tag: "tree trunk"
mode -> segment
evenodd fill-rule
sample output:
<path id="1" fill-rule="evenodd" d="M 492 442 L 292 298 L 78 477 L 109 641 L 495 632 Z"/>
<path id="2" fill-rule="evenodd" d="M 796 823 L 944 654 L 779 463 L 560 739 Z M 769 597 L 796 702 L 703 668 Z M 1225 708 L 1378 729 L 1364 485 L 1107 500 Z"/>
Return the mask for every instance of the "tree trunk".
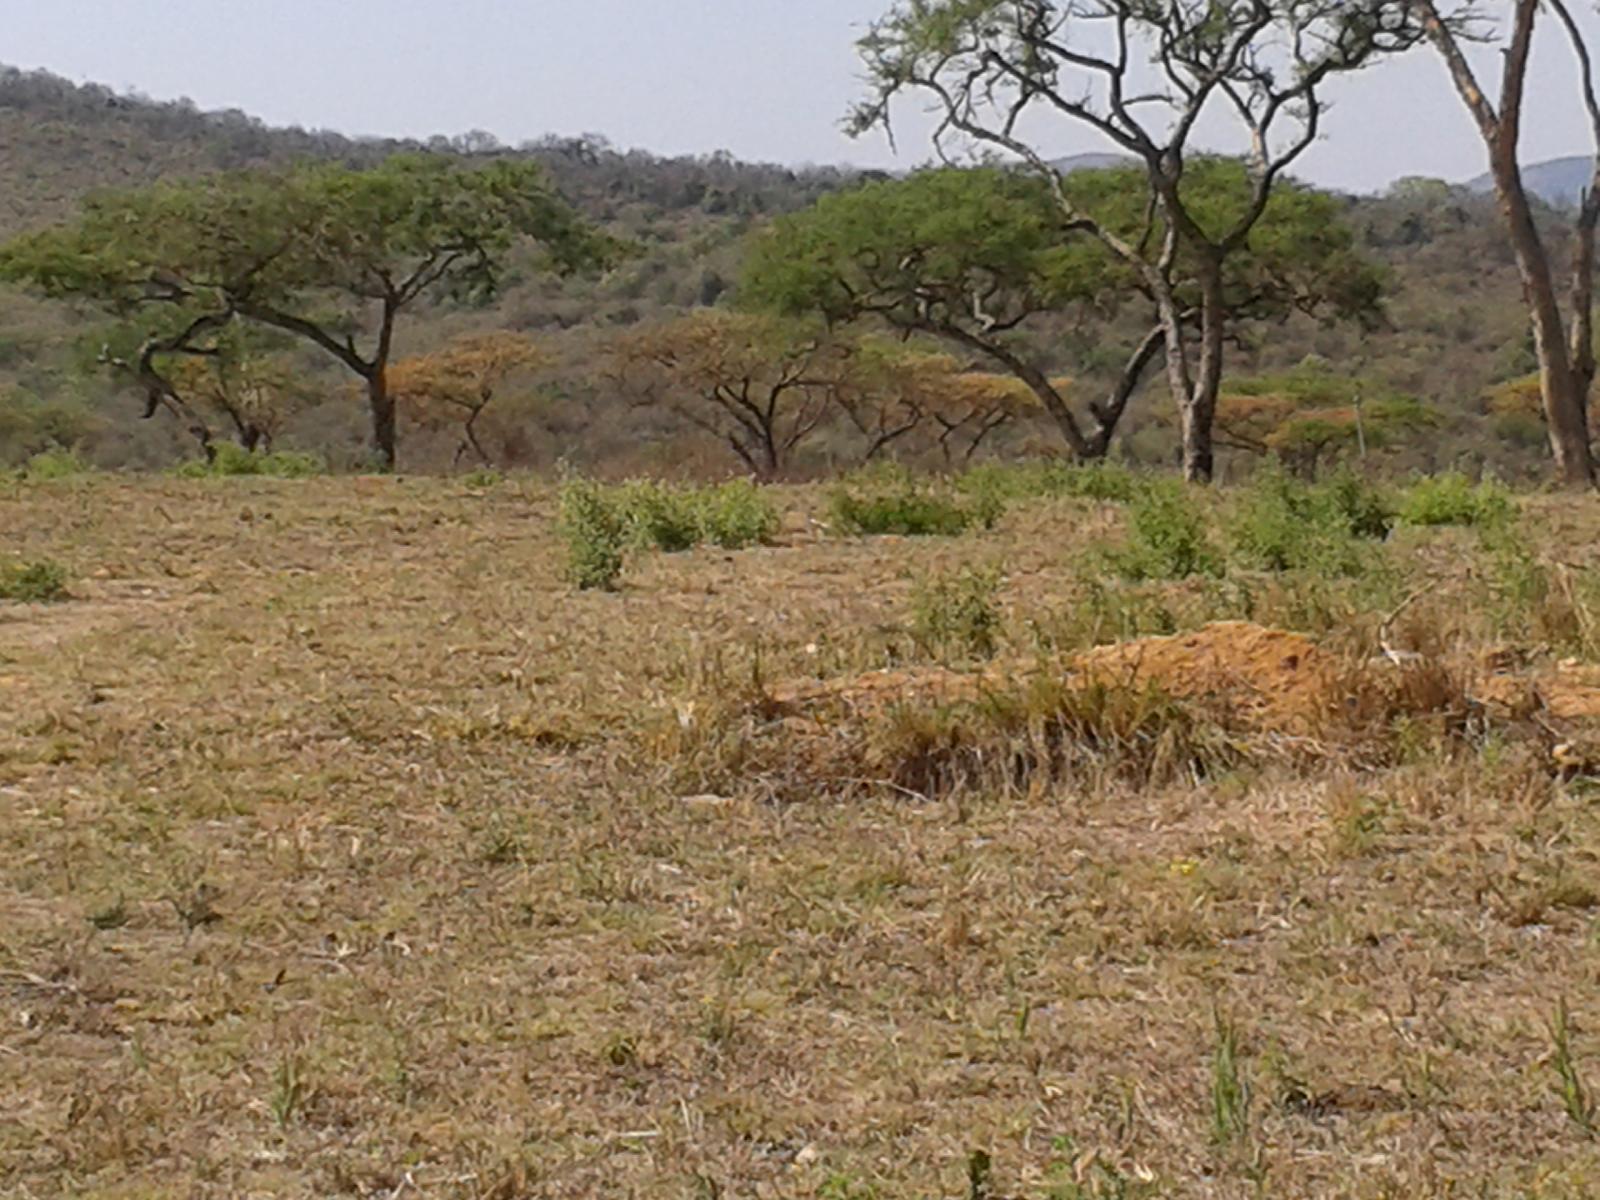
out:
<path id="1" fill-rule="evenodd" d="M 1164 326 L 1158 325 L 1149 331 L 1124 365 L 1116 383 L 1105 401 L 1089 405 L 1096 423 L 1095 433 L 1089 441 L 1087 458 L 1102 459 L 1108 455 L 1113 437 L 1130 401 L 1142 382 L 1150 363 L 1164 344 L 1166 335 Z"/>
<path id="2" fill-rule="evenodd" d="M 397 406 L 394 399 L 388 392 L 386 370 L 380 362 L 367 379 L 368 402 L 372 425 L 372 447 L 385 471 L 394 472 L 397 460 Z"/>
<path id="3" fill-rule="evenodd" d="M 771 482 L 778 477 L 781 467 L 781 456 L 772 430 L 768 428 L 763 430 L 761 442 L 761 477 L 764 482 Z"/>
<path id="4" fill-rule="evenodd" d="M 1213 428 L 1221 379 L 1226 316 L 1220 260 L 1203 264 L 1199 271 L 1201 309 L 1200 352 L 1197 374 L 1179 399 L 1183 473 L 1187 482 L 1210 483 L 1214 472 Z"/>
<path id="5" fill-rule="evenodd" d="M 1559 481 L 1570 486 L 1590 486 L 1596 481 L 1587 425 L 1587 384 L 1569 356 L 1566 330 L 1547 253 L 1539 236 L 1514 153 L 1496 145 L 1491 156 L 1500 205 L 1507 222 L 1531 318 L 1548 436 Z"/>
<path id="6" fill-rule="evenodd" d="M 478 439 L 475 428 L 475 424 L 483 409 L 478 409 L 472 413 L 464 425 L 465 442 L 477 456 L 481 465 L 485 467 L 492 467 L 493 463 L 492 459 Z"/>
<path id="7" fill-rule="evenodd" d="M 1518 163 L 1526 79 L 1540 6 L 1539 0 L 1516 0 L 1511 35 L 1503 54 L 1503 74 L 1498 112 L 1485 94 L 1459 44 L 1457 33 L 1445 22 L 1432 0 L 1420 0 L 1419 6 L 1429 34 L 1450 72 L 1457 91 L 1476 122 L 1489 153 L 1491 174 L 1519 268 L 1535 340 L 1547 433 L 1559 480 L 1569 486 L 1590 486 L 1596 474 L 1587 426 L 1587 395 L 1593 372 L 1593 355 L 1589 342 L 1594 221 L 1600 217 L 1587 198 L 1576 229 L 1578 258 L 1573 271 L 1573 344 L 1570 350 L 1549 259 L 1538 233 Z M 1579 31 L 1562 5 L 1557 7 L 1560 17 L 1566 22 L 1584 70 L 1584 91 L 1592 117 L 1600 128 L 1600 112 L 1596 111 L 1588 56 Z"/>
<path id="8" fill-rule="evenodd" d="M 1211 468 L 1211 435 L 1210 422 L 1197 423 L 1193 402 L 1194 390 L 1191 379 L 1188 348 L 1184 339 L 1183 319 L 1175 297 L 1164 280 L 1157 278 L 1151 281 L 1157 285 L 1156 298 L 1160 325 L 1163 329 L 1167 382 L 1172 400 L 1178 411 L 1185 478 L 1195 479 L 1190 468 L 1190 448 L 1195 447 L 1196 465 L 1204 464 L 1204 479 L 1209 479 Z"/>

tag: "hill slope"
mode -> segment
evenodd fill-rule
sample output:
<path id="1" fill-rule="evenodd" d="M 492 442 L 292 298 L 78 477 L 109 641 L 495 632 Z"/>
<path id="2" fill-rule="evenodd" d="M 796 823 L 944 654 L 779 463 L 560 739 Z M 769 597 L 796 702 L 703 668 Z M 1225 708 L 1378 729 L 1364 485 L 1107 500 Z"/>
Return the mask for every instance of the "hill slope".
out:
<path id="1" fill-rule="evenodd" d="M 1528 165 L 1523 168 L 1523 177 L 1528 190 L 1552 207 L 1562 209 L 1573 208 L 1580 204 L 1585 190 L 1589 187 L 1594 171 L 1594 155 L 1579 155 L 1555 159 Z M 1493 176 L 1486 173 L 1469 181 L 1465 186 L 1474 193 L 1487 194 L 1494 192 Z"/>

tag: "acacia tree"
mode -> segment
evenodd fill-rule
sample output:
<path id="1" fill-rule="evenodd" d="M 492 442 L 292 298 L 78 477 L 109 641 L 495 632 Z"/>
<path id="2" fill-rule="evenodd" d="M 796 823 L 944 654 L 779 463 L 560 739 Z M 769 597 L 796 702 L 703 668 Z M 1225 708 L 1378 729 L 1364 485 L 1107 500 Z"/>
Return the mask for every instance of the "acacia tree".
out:
<path id="1" fill-rule="evenodd" d="M 143 393 L 145 403 L 140 417 L 147 420 L 164 411 L 176 418 L 194 439 L 208 463 L 215 457 L 215 433 L 202 411 L 193 405 L 172 377 L 179 364 L 191 359 L 207 358 L 221 353 L 220 342 L 233 320 L 230 312 L 194 314 L 176 305 L 172 310 L 152 314 L 143 329 L 137 330 L 130 326 L 114 328 L 101 344 L 94 361 L 135 386 Z M 118 311 L 123 311 L 120 305 L 110 305 Z"/>
<path id="2" fill-rule="evenodd" d="M 509 380 L 550 364 L 551 356 L 527 336 L 508 331 L 461 336 L 434 353 L 401 359 L 390 371 L 390 392 L 401 404 L 410 403 L 420 421 L 428 425 L 442 419 L 460 426 L 462 439 L 455 456 L 457 462 L 470 451 L 482 464 L 491 465 L 493 460 L 479 436 L 478 424 Z"/>
<path id="3" fill-rule="evenodd" d="M 1290 371 L 1231 382 L 1219 398 L 1216 426 L 1216 443 L 1241 452 L 1276 458 L 1297 475 L 1314 480 L 1320 468 L 1353 451 L 1361 453 L 1387 448 L 1439 423 L 1439 415 L 1415 398 L 1329 371 L 1323 363 L 1307 362 Z"/>
<path id="4" fill-rule="evenodd" d="M 1517 262 L 1533 330 L 1544 421 L 1558 479 L 1574 487 L 1596 483 L 1596 467 L 1588 426 L 1589 397 L 1596 371 L 1593 318 L 1594 266 L 1597 226 L 1600 222 L 1600 109 L 1591 52 L 1566 0 L 1514 0 L 1509 37 L 1503 50 L 1498 102 L 1490 99 L 1462 48 L 1461 25 L 1475 15 L 1473 4 L 1451 9 L 1432 0 L 1418 0 L 1416 7 L 1487 147 L 1491 174 Z M 1595 147 L 1593 174 L 1573 221 L 1573 248 L 1568 283 L 1568 314 L 1564 316 L 1558 292 L 1557 270 L 1541 237 L 1520 169 L 1519 152 L 1528 69 L 1538 18 L 1543 10 L 1554 15 L 1580 67 L 1580 97 L 1589 118 Z"/>
<path id="5" fill-rule="evenodd" d="M 918 344 L 869 335 L 856 340 L 845 351 L 845 366 L 834 389 L 835 403 L 865 440 L 863 461 L 872 461 L 899 442 L 923 432 L 931 433 L 945 461 L 969 461 L 991 434 L 1037 406 L 1033 391 L 1012 376 L 972 370 L 954 356 Z M 1070 381 L 1058 379 L 1048 381 L 1057 395 L 1066 396 Z"/>
<path id="6" fill-rule="evenodd" d="M 150 338 L 129 364 L 155 403 L 181 403 L 157 367 L 163 356 L 206 350 L 207 340 L 238 317 L 272 327 L 318 346 L 359 377 L 366 393 L 374 450 L 386 468 L 396 459 L 395 403 L 387 382 L 399 316 L 429 296 L 481 296 L 494 290 L 501 266 L 520 238 L 540 243 L 544 265 L 562 271 L 600 265 L 617 251 L 552 191 L 536 164 L 506 159 L 468 168 L 439 157 L 405 154 L 366 171 L 333 165 L 304 166 L 276 174 L 236 173 L 93 198 L 75 222 L 18 239 L 0 250 L 0 277 L 34 284 L 50 295 L 87 300 L 123 317 L 145 322 L 153 309 L 165 331 Z"/>
<path id="7" fill-rule="evenodd" d="M 763 480 L 780 476 L 797 448 L 823 423 L 830 411 L 840 372 L 839 348 L 818 329 L 764 316 L 707 309 L 623 333 L 611 343 L 610 376 L 636 404 L 661 405 L 727 444 L 750 471 Z"/>
<path id="8" fill-rule="evenodd" d="M 905 333 L 930 333 L 964 352 L 978 354 L 1025 386 L 1052 420 L 1070 452 L 1080 458 L 1103 458 L 1133 396 L 1166 344 L 1166 327 L 1145 271 L 1108 252 L 1099 239 L 1064 225 L 1056 197 L 1097 212 L 1102 228 L 1131 244 L 1148 220 L 1142 171 L 1133 167 L 1077 171 L 1052 187 L 1037 177 L 993 168 L 932 170 L 826 197 L 806 211 L 781 218 L 756 239 L 747 255 L 740 295 L 747 304 L 783 313 L 817 315 L 831 323 L 877 321 Z M 1220 321 L 1233 334 L 1244 321 L 1278 319 L 1294 311 L 1367 321 L 1377 316 L 1383 276 L 1359 254 L 1336 199 L 1289 182 L 1276 188 L 1242 248 L 1223 264 Z M 1079 403 L 1055 384 L 1035 328 L 1041 319 L 1071 308 L 1084 317 L 1110 317 L 1131 305 L 1148 321 L 1104 394 Z M 1188 165 L 1187 202 L 1211 215 L 1241 214 L 1252 202 L 1252 188 L 1243 164 L 1208 156 Z M 1203 301 L 1193 256 L 1184 252 L 1163 269 L 1185 334 L 1193 329 Z M 1146 238 L 1138 261 L 1148 267 L 1152 251 Z"/>
<path id="9" fill-rule="evenodd" d="M 247 452 L 271 452 L 277 438 L 293 415 L 307 404 L 312 395 L 293 365 L 277 354 L 253 353 L 245 348 L 230 347 L 216 355 L 187 355 L 171 366 L 170 377 L 175 389 L 201 411 L 210 410 L 231 424 L 238 444 Z"/>
<path id="10" fill-rule="evenodd" d="M 1107 286 L 1098 248 L 1085 239 L 1063 235 L 1059 215 L 1041 183 L 1009 171 L 986 169 L 926 171 L 905 180 L 880 182 L 824 198 L 806 211 L 781 218 L 754 241 L 746 258 L 740 292 L 744 304 L 792 316 L 818 316 L 833 325 L 874 318 L 900 331 L 933 334 L 961 350 L 982 356 L 1030 389 L 1074 455 L 1094 458 L 1106 453 L 1119 418 L 1163 340 L 1160 329 L 1153 330 L 1132 354 L 1108 398 L 1077 409 L 1054 383 L 1042 358 L 1022 335 L 1037 319 L 1073 305 L 1090 306 L 1120 299 L 1121 289 Z"/>
<path id="11" fill-rule="evenodd" d="M 1227 335 L 1226 263 L 1245 248 L 1283 174 L 1318 137 L 1323 115 L 1322 87 L 1331 76 L 1364 66 L 1376 56 L 1405 49 L 1421 37 L 1411 0 L 900 0 L 860 42 L 872 89 L 852 118 L 853 130 L 890 129 L 894 102 L 909 92 L 932 98 L 938 120 L 933 142 L 943 158 L 960 149 L 985 148 L 1018 159 L 1046 182 L 1068 227 L 1088 234 L 1143 281 L 1155 303 L 1163 338 L 1167 379 L 1182 430 L 1184 474 L 1192 480 L 1208 480 L 1213 470 L 1212 427 Z M 1072 196 L 1063 168 L 1049 159 L 1034 134 L 1043 115 L 1095 132 L 1135 159 L 1145 178 L 1148 207 L 1140 229 L 1131 237 Z M 1238 211 L 1218 215 L 1195 201 L 1186 172 L 1194 130 L 1214 111 L 1229 114 L 1243 130 L 1250 188 L 1248 202 Z M 1194 284 L 1193 317 L 1179 283 L 1180 259 Z"/>

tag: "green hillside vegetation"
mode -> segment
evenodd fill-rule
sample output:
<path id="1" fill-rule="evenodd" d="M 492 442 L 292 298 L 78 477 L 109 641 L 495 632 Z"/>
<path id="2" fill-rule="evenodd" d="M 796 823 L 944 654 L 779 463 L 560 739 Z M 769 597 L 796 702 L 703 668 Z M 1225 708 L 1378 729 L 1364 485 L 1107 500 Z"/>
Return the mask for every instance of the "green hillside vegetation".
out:
<path id="1" fill-rule="evenodd" d="M 502 466 L 550 470 L 559 460 L 606 473 L 723 474 L 740 466 L 723 444 L 668 405 L 639 403 L 600 368 L 616 333 L 734 301 L 748 239 L 775 217 L 805 209 L 820 197 L 885 180 L 881 175 L 739 163 L 723 155 L 676 160 L 614 148 L 599 138 L 551 139 L 507 149 L 483 133 L 417 143 L 351 139 L 329 132 L 270 128 L 240 112 L 203 113 L 190 104 L 153 102 L 36 73 L 5 70 L 0 82 L 0 235 L 14 235 L 69 218 L 93 192 L 240 169 L 283 168 L 310 160 L 370 168 L 401 152 L 429 151 L 469 163 L 532 159 L 580 214 L 636 252 L 607 273 L 552 277 L 526 248 L 515 252 L 491 300 L 444 295 L 423 300 L 397 333 L 397 358 L 430 354 L 465 336 L 508 331 L 536 341 L 544 366 L 521 376 L 497 405 L 496 444 L 487 452 Z M 1489 468 L 1509 477 L 1537 477 L 1544 466 L 1537 418 L 1508 419 L 1485 399 L 1534 366 L 1515 271 L 1490 200 L 1434 180 L 1405 180 L 1378 198 L 1319 197 L 1354 231 L 1354 248 L 1381 269 L 1387 289 L 1378 326 L 1334 321 L 1308 304 L 1287 306 L 1237 331 L 1229 382 L 1284 373 L 1314 355 L 1366 380 L 1377 393 L 1410 397 L 1435 417 L 1426 438 L 1390 437 L 1383 458 L 1398 469 Z M 89 462 L 108 467 L 156 467 L 194 456 L 183 424 L 162 415 L 140 421 L 144 401 L 97 363 L 110 337 L 104 317 L 7 286 L 0 291 L 0 459 L 13 465 L 51 448 L 73 448 Z M 1107 393 L 1147 326 L 1137 305 L 1077 303 L 1062 311 L 1038 313 L 1018 335 L 1046 379 L 1072 379 L 1079 399 Z M 274 368 L 299 379 L 298 395 L 275 440 L 282 449 L 317 452 L 337 470 L 366 461 L 367 417 L 343 370 L 311 346 L 279 346 Z M 1174 436 L 1164 396 L 1146 383 L 1120 423 L 1112 454 L 1142 463 L 1170 462 Z M 459 458 L 459 431 L 401 412 L 406 469 L 446 469 Z M 1049 411 L 1032 408 L 983 443 L 983 454 L 1056 453 L 1062 446 Z M 855 433 L 842 418 L 798 448 L 785 473 L 806 476 L 860 459 Z M 908 438 L 884 452 L 938 460 L 931 438 Z M 1224 450 L 1223 473 L 1247 469 L 1253 454 Z M 1118 176 L 1114 169 L 1084 174 L 1080 187 Z"/>

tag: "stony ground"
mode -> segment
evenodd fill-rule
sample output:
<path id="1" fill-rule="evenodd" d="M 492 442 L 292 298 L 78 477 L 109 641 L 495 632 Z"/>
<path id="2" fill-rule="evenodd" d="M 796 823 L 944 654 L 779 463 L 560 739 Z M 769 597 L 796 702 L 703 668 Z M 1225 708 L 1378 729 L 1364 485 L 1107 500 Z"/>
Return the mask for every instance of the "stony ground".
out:
<path id="1" fill-rule="evenodd" d="M 0 489 L 0 549 L 61 560 L 73 574 L 66 603 L 0 606 L 0 1191 L 21 1197 L 951 1197 L 1581 1197 L 1600 1193 L 1588 1084 L 1600 1075 L 1600 811 L 1584 768 L 1563 767 L 1528 725 L 1422 728 L 1382 763 L 1255 760 L 1132 786 L 1118 776 L 915 795 L 874 781 L 713 773 L 683 758 L 698 709 L 751 679 L 840 678 L 879 665 L 917 666 L 904 631 L 914 581 L 968 563 L 1003 563 L 1006 654 L 1095 640 L 1151 611 L 1149 595 L 1083 598 L 1084 549 L 1120 525 L 1116 507 L 1069 501 L 1021 506 L 992 531 L 945 539 L 828 539 L 809 522 L 818 498 L 795 490 L 778 546 L 643 558 L 618 595 L 576 593 L 562 582 L 548 489 L 414 480 L 96 480 Z M 1394 624 L 1410 645 L 1480 656 L 1496 639 L 1472 614 L 1484 601 L 1475 549 L 1458 531 L 1406 531 L 1385 605 L 1423 593 Z M 1243 589 L 1174 588 L 1158 624 L 1237 616 L 1297 629 L 1339 653 L 1374 653 L 1381 614 L 1314 581 Z M 1552 561 L 1593 569 L 1600 503 L 1535 501 L 1524 521 Z M 1562 651 L 1531 643 L 1510 649 L 1552 672 Z"/>

